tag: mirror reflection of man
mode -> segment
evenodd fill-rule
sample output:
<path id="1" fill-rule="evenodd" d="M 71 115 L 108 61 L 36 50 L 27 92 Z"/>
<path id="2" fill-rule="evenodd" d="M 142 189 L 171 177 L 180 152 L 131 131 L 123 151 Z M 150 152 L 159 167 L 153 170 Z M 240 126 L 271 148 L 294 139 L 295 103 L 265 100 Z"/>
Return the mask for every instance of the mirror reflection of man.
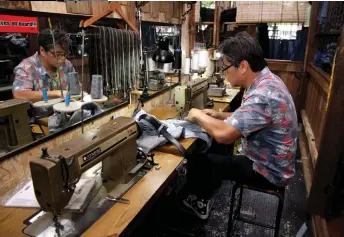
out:
<path id="1" fill-rule="evenodd" d="M 66 59 L 68 55 L 68 40 L 67 33 L 61 30 L 53 30 L 53 32 L 55 43 L 55 48 L 54 46 L 52 34 L 50 29 L 43 29 L 38 35 L 38 51 L 30 57 L 23 60 L 14 70 L 15 77 L 12 89 L 14 99 L 15 98 L 25 99 L 33 102 L 42 101 L 43 99 L 41 90 L 46 89 L 49 99 L 61 98 L 60 81 L 62 86 L 64 97 L 67 92 L 68 84 L 68 80 L 67 73 L 75 71 L 70 61 Z M 57 67 L 59 70 L 59 74 L 60 80 L 57 80 Z"/>

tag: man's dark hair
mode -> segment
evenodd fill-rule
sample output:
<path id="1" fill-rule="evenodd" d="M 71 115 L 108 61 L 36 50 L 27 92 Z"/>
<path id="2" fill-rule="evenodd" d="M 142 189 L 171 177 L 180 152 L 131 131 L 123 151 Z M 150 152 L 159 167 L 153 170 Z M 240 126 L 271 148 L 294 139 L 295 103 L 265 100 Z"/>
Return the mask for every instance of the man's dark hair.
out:
<path id="1" fill-rule="evenodd" d="M 47 51 L 54 49 L 53 39 L 52 34 L 50 29 L 45 29 L 39 32 L 37 42 L 38 44 L 38 52 L 40 55 L 40 49 L 39 51 L 40 46 L 42 46 L 46 52 Z M 54 29 L 53 32 L 55 43 L 57 45 L 66 50 L 68 50 L 68 39 L 67 34 L 66 32 L 62 30 Z"/>
<path id="2" fill-rule="evenodd" d="M 249 63 L 250 67 L 253 72 L 257 72 L 263 70 L 267 66 L 267 62 L 265 61 L 262 49 L 257 40 L 249 35 L 247 32 L 239 32 L 235 37 L 231 37 L 225 40 L 221 43 L 219 47 L 219 51 L 237 68 L 242 61 L 245 60 Z"/>

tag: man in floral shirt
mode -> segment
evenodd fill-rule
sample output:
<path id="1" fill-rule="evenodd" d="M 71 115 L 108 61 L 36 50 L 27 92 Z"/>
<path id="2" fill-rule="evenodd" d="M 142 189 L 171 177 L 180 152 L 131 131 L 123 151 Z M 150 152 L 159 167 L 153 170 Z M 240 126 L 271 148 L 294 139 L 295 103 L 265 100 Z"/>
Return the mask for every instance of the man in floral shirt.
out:
<path id="1" fill-rule="evenodd" d="M 38 34 L 38 51 L 32 56 L 22 61 L 14 70 L 15 77 L 12 89 L 14 99 L 15 98 L 20 98 L 35 102 L 43 100 L 41 89 L 47 89 L 49 99 L 57 98 L 61 97 L 60 84 L 61 83 L 64 95 L 67 93 L 68 83 L 67 73 L 75 71 L 72 65 L 66 58 L 68 55 L 68 40 L 66 32 L 58 30 L 53 31 L 55 42 L 55 49 L 54 47 L 52 35 L 50 29 L 45 29 Z M 60 80 L 57 79 L 57 69 L 58 67 Z"/>
<path id="2" fill-rule="evenodd" d="M 222 156 L 214 154 L 209 154 L 189 159 L 189 173 L 188 180 L 189 194 L 183 203 L 193 210 L 200 218 L 204 219 L 208 217 L 210 209 L 210 200 L 213 190 L 219 185 L 221 180 L 226 179 L 262 187 L 278 186 L 283 188 L 295 174 L 295 155 L 297 147 L 298 125 L 296 112 L 292 97 L 281 79 L 270 71 L 264 58 L 262 50 L 257 41 L 245 32 L 241 32 L 235 36 L 224 41 L 220 47 L 223 57 L 223 64 L 222 69 L 226 74 L 226 79 L 234 86 L 240 86 L 246 89 L 241 106 L 234 113 L 221 113 L 211 110 L 200 110 L 194 109 L 190 110 L 187 119 L 199 123 L 218 143 L 231 144 L 241 138 L 241 147 L 238 155 L 228 156 Z"/>

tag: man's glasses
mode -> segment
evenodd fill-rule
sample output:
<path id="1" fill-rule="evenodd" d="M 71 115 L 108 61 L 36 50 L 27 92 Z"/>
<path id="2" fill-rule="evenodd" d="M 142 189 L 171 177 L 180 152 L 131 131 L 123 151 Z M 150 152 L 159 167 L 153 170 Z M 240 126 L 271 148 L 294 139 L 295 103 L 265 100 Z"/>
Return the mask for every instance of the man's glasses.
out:
<path id="1" fill-rule="evenodd" d="M 51 51 L 47 51 L 49 52 L 54 56 L 57 58 L 64 58 L 62 57 L 67 58 L 69 54 L 70 53 L 64 52 L 66 53 L 59 53 L 55 54 L 55 53 Z"/>
<path id="2" fill-rule="evenodd" d="M 233 64 L 226 66 L 228 65 L 223 64 L 221 67 L 221 71 L 224 72 L 232 66 L 233 66 Z"/>

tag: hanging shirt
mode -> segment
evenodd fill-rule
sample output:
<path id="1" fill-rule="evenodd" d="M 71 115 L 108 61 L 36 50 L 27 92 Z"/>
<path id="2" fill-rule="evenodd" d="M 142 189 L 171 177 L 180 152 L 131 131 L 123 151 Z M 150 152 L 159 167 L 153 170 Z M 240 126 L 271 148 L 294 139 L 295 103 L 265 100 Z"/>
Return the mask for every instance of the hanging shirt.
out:
<path id="1" fill-rule="evenodd" d="M 15 76 L 12 91 L 22 91 L 24 90 L 29 91 L 39 91 L 43 89 L 52 90 L 59 90 L 60 88 L 59 82 L 56 78 L 56 72 L 52 74 L 48 74 L 40 61 L 39 57 L 37 52 L 32 56 L 23 60 L 19 65 L 15 67 L 14 72 Z M 60 80 L 62 84 L 62 89 L 68 89 L 68 82 L 67 73 L 75 71 L 70 61 L 66 60 L 64 65 L 60 68 Z"/>
<path id="2" fill-rule="evenodd" d="M 225 122 L 237 129 L 242 134 L 241 145 L 239 152 L 255 162 L 253 164 L 253 169 L 259 173 L 271 182 L 279 186 L 285 186 L 294 175 L 295 171 L 295 158 L 297 146 L 297 139 L 299 131 L 296 112 L 293 100 L 287 88 L 281 79 L 275 75 L 266 67 L 260 73 L 254 80 L 253 83 L 243 96 L 243 103 Z"/>

